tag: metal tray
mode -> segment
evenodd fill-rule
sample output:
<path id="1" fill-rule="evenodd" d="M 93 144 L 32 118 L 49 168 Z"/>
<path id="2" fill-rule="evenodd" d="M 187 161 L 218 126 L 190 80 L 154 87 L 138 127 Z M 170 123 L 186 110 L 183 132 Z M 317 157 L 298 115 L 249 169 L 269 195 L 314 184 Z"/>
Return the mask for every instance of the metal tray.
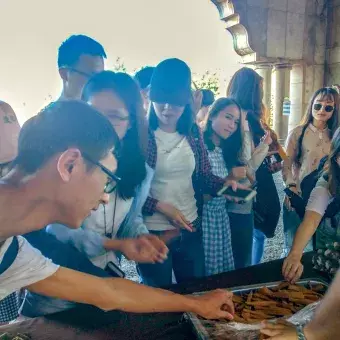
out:
<path id="1" fill-rule="evenodd" d="M 202 320 L 195 314 L 191 313 L 186 313 L 187 318 L 192 325 L 199 340 L 217 340 L 212 338 L 209 334 L 208 329 L 205 325 L 202 324 Z M 257 284 L 240 286 L 236 287 L 228 288 L 228 291 L 232 291 L 235 294 L 240 294 L 250 292 L 250 291 L 259 289 L 265 286 L 269 288 L 272 288 L 279 285 L 282 281 L 273 282 Z M 329 284 L 325 281 L 321 279 L 304 279 L 297 282 L 297 284 L 301 285 L 305 285 L 309 284 L 316 285 L 321 284 L 328 288 Z M 198 293 L 193 293 L 196 295 L 200 295 L 206 292 L 200 292 Z"/>

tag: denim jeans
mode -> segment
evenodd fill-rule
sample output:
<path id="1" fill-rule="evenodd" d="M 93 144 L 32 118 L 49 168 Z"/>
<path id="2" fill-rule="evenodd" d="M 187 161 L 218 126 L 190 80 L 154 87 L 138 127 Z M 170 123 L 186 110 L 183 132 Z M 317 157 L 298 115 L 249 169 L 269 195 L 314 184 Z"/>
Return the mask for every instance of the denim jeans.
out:
<path id="1" fill-rule="evenodd" d="M 256 265 L 260 263 L 261 263 L 264 252 L 265 243 L 266 237 L 263 232 L 255 228 L 254 231 L 253 244 L 252 261 L 252 265 Z"/>
<path id="2" fill-rule="evenodd" d="M 202 237 L 202 231 L 199 230 L 193 233 L 183 230 L 181 236 L 172 241 L 168 246 L 169 250 L 168 258 L 164 263 L 148 264 L 138 264 L 138 271 L 141 277 L 143 283 L 149 286 L 158 287 L 167 286 L 172 284 L 172 270 L 174 273 L 177 283 L 185 282 L 192 278 L 203 277 L 205 272 L 204 263 L 204 255 Z M 150 231 L 150 233 L 158 236 L 163 232 Z"/>
<path id="3" fill-rule="evenodd" d="M 253 237 L 254 233 L 254 218 L 253 213 L 249 214 L 239 214 L 228 212 L 230 222 L 231 234 L 233 253 L 234 257 L 235 269 L 237 269 L 252 266 Z"/>
<path id="4" fill-rule="evenodd" d="M 298 215 L 295 211 L 289 211 L 284 204 L 283 209 L 283 213 L 284 235 L 284 250 L 282 256 L 282 257 L 286 257 L 289 253 L 293 244 L 294 238 L 297 230 L 302 221 L 301 220 Z M 313 243 L 312 238 L 308 243 L 304 251 L 313 251 Z"/>

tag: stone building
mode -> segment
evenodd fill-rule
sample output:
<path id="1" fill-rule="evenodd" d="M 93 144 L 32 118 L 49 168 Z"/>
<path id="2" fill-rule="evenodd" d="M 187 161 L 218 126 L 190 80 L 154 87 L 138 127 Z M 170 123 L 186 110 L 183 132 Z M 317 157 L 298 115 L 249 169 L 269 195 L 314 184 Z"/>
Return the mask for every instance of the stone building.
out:
<path id="1" fill-rule="evenodd" d="M 233 38 L 235 51 L 242 57 L 242 62 L 254 68 L 264 78 L 264 93 L 266 105 L 271 108 L 274 128 L 281 138 L 285 138 L 288 131 L 300 122 L 310 98 L 314 91 L 323 86 L 340 83 L 340 0 L 212 0 L 218 10 L 227 30 L 232 34 Z M 283 102 L 285 97 L 289 97 L 291 104 L 290 115 L 283 115 Z"/>

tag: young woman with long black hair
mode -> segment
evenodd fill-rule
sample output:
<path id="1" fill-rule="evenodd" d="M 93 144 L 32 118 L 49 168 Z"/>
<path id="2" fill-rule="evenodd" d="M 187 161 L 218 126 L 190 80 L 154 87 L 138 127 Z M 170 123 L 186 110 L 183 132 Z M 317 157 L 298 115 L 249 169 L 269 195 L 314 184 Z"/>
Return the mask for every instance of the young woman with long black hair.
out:
<path id="1" fill-rule="evenodd" d="M 242 110 L 241 116 L 242 120 L 244 139 L 242 158 L 247 165 L 248 173 L 248 178 L 243 181 L 249 185 L 249 178 L 255 181 L 256 177 L 256 173 L 261 166 L 269 150 L 269 146 L 272 142 L 271 132 L 265 122 L 264 112 L 262 103 L 263 95 L 262 85 L 263 79 L 255 71 L 249 68 L 242 68 L 234 74 L 227 91 L 227 96 L 236 100 L 239 104 Z M 228 204 L 228 211 L 231 224 L 232 240 L 235 264 L 236 268 L 246 267 L 257 263 L 261 260 L 263 253 L 265 236 L 263 232 L 254 228 L 253 202 L 251 201 L 244 204 Z M 266 190 L 270 190 L 271 200 L 275 203 L 276 201 L 278 209 L 277 220 L 279 215 L 280 205 L 274 182 L 271 175 L 266 182 Z M 258 196 L 262 188 L 262 183 L 258 183 Z"/>
<path id="2" fill-rule="evenodd" d="M 223 178 L 227 177 L 233 168 L 237 167 L 241 164 L 240 155 L 242 148 L 241 113 L 241 109 L 237 103 L 232 99 L 226 98 L 219 98 L 211 107 L 203 123 L 204 139 L 208 152 L 209 159 L 213 174 Z M 207 276 L 229 271 L 234 269 L 234 261 L 229 218 L 227 210 L 227 199 L 221 195 L 221 197 L 207 198 L 203 206 L 202 225 L 205 260 L 205 270 Z"/>
<path id="3" fill-rule="evenodd" d="M 217 191 L 223 187 L 225 180 L 212 174 L 202 135 L 195 122 L 195 113 L 192 107 L 191 72 L 186 63 L 178 59 L 169 59 L 160 63 L 154 71 L 151 83 L 150 94 L 151 104 L 149 114 L 150 135 L 148 152 L 155 165 L 155 175 L 151 184 L 150 194 L 143 209 L 145 223 L 151 233 L 163 238 L 171 234 L 178 234 L 169 245 L 169 257 L 163 264 L 141 265 L 139 267 L 144 283 L 154 286 L 164 286 L 172 283 L 172 271 L 174 271 L 177 282 L 182 282 L 194 277 L 204 276 L 204 259 L 201 222 L 203 199 L 203 194 L 209 194 L 216 195 Z"/>
<path id="4" fill-rule="evenodd" d="M 299 227 L 295 236 L 292 248 L 288 256 L 284 261 L 283 270 L 284 277 L 291 282 L 296 282 L 300 277 L 303 271 L 303 267 L 301 263 L 301 259 L 303 255 L 303 251 L 315 232 L 317 232 L 317 237 L 320 242 L 318 248 L 323 249 L 334 242 L 339 242 L 340 220 L 339 212 L 340 192 L 340 128 L 335 133 L 330 146 L 330 153 L 326 164 L 324 173 L 320 177 L 315 187 L 312 192 L 306 208 L 306 212 L 302 222 Z M 327 225 L 327 221 L 323 219 L 328 209 L 329 205 L 335 202 L 337 200 L 337 205 L 335 225 L 331 227 Z"/>
<path id="5" fill-rule="evenodd" d="M 128 75 L 124 73 L 116 73 L 109 71 L 104 71 L 93 76 L 86 85 L 83 91 L 83 99 L 107 116 L 114 127 L 120 140 L 121 146 L 117 153 L 118 166 L 116 174 L 121 178 L 107 205 L 102 205 L 85 220 L 81 229 L 74 230 L 58 225 L 49 226 L 47 230 L 63 242 L 72 244 L 81 251 L 86 253 L 93 263 L 103 269 L 111 270 L 109 264 L 113 263 L 119 266 L 118 253 L 123 253 L 127 258 L 140 262 L 162 262 L 165 256 L 166 248 L 164 244 L 152 235 L 148 235 L 148 231 L 141 218 L 141 209 L 148 195 L 150 184 L 154 171 L 146 162 L 148 137 L 148 130 L 139 89 L 135 81 Z M 145 251 L 139 252 L 140 247 L 144 247 Z"/>
<path id="6" fill-rule="evenodd" d="M 334 89 L 329 87 L 317 90 L 312 97 L 305 116 L 301 124 L 290 132 L 286 142 L 286 148 L 287 158 L 284 162 L 283 177 L 286 187 L 300 195 L 301 188 L 301 184 L 304 178 L 318 168 L 321 159 L 329 154 L 332 137 L 339 124 L 339 93 Z M 301 221 L 296 212 L 292 209 L 288 197 L 286 197 L 283 209 L 283 216 L 285 240 L 285 255 L 287 255 L 291 249 L 296 231 Z M 309 242 L 306 249 L 312 251 L 312 242 Z"/>

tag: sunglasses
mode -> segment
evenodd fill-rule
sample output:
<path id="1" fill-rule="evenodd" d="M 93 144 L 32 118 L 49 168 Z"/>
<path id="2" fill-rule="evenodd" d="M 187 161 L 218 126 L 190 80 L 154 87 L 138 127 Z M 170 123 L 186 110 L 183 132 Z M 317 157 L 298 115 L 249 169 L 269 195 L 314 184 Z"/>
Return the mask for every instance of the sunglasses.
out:
<path id="1" fill-rule="evenodd" d="M 313 109 L 316 111 L 320 111 L 323 107 L 326 113 L 327 111 L 328 113 L 334 111 L 334 106 L 330 105 L 325 105 L 325 106 L 319 103 L 317 103 L 313 105 Z"/>
<path id="2" fill-rule="evenodd" d="M 108 177 L 107 183 L 105 185 L 104 189 L 104 193 L 109 194 L 113 192 L 116 189 L 117 183 L 122 179 L 117 176 L 111 171 L 99 162 L 97 162 L 91 159 L 92 158 L 85 154 L 82 154 L 83 158 L 100 168 Z"/>

